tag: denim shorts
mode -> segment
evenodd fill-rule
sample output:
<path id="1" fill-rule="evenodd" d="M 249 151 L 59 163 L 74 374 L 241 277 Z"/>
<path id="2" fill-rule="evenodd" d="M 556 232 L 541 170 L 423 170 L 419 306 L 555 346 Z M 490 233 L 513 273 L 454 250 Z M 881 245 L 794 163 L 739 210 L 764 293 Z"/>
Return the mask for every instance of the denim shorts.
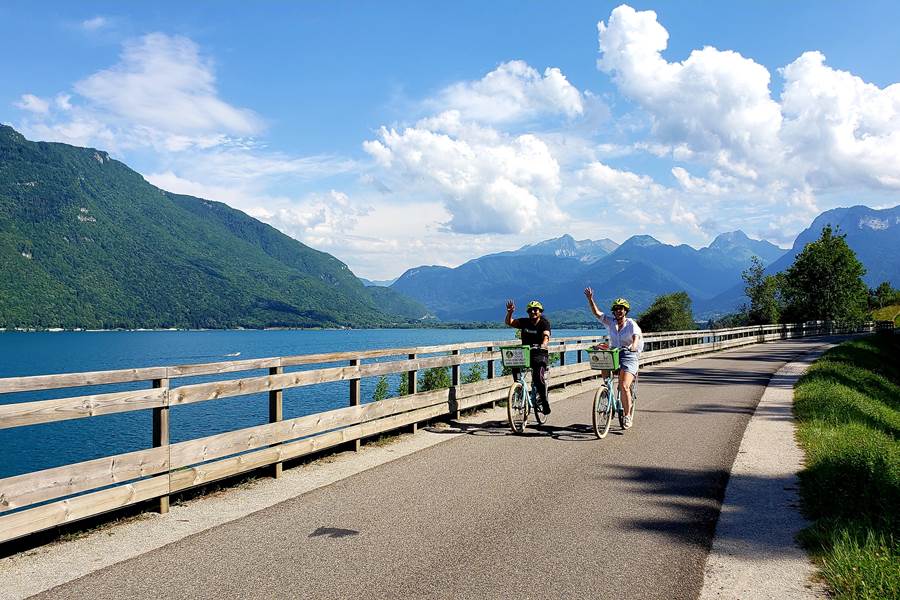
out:
<path id="1" fill-rule="evenodd" d="M 633 352 L 628 350 L 622 349 L 619 355 L 620 369 L 637 376 L 639 365 L 639 352 Z"/>

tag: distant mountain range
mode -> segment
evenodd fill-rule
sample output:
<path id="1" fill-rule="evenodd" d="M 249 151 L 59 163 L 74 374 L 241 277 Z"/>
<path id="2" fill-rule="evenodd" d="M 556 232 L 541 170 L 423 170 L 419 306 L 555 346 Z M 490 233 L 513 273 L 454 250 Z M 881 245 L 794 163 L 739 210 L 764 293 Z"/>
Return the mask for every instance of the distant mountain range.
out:
<path id="1" fill-rule="evenodd" d="M 767 266 L 765 272 L 770 275 L 788 269 L 805 245 L 818 239 L 824 227 L 829 224 L 845 237 L 846 242 L 866 269 L 863 279 L 869 288 L 874 288 L 886 280 L 895 288 L 900 288 L 900 206 L 883 209 L 875 209 L 860 205 L 851 207 L 828 210 L 816 217 L 810 226 L 798 235 L 792 248 Z M 695 314 L 722 314 L 734 311 L 742 304 L 747 302 L 743 285 L 736 285 L 715 296 L 695 303 Z"/>
<path id="2" fill-rule="evenodd" d="M 0 327 L 255 327 L 274 326 L 307 327 L 378 326 L 409 322 L 427 315 L 426 307 L 387 288 L 366 288 L 344 264 L 331 255 L 312 249 L 263 223 L 221 203 L 166 192 L 147 183 L 140 175 L 101 151 L 55 143 L 32 143 L 11 128 L 0 124 Z"/>
<path id="3" fill-rule="evenodd" d="M 540 298 L 548 308 L 548 313 L 564 320 L 585 321 L 588 316 L 581 290 L 586 286 L 594 287 L 602 304 L 618 296 L 628 297 L 637 312 L 645 308 L 660 294 L 684 290 L 694 298 L 710 298 L 741 282 L 741 272 L 749 266 L 751 256 L 759 256 L 765 265 L 777 260 L 786 251 L 768 242 L 750 239 L 742 231 L 720 234 L 709 247 L 698 250 L 686 245 L 673 246 L 662 243 L 650 236 L 633 236 L 620 245 L 610 240 L 576 240 L 567 235 L 512 251 L 494 254 L 471 260 L 456 268 L 425 266 L 408 270 L 390 288 L 419 301 L 443 320 L 479 321 L 501 319 L 506 299 L 513 298 L 522 305 L 530 298 Z"/>
<path id="4" fill-rule="evenodd" d="M 721 234 L 707 247 L 698 250 L 686 245 L 674 246 L 662 243 L 650 236 L 633 236 L 620 245 L 610 240 L 576 240 L 567 235 L 510 251 L 477 258 L 455 268 L 424 266 L 408 270 L 390 287 L 426 305 L 441 320 L 460 321 L 496 321 L 502 318 L 506 298 L 513 298 L 521 307 L 531 298 L 540 298 L 547 308 L 548 316 L 561 322 L 582 322 L 590 320 L 581 291 L 586 285 L 594 288 L 601 306 L 607 305 L 614 297 L 623 296 L 631 301 L 635 314 L 645 309 L 660 295 L 685 290 L 692 298 L 695 318 L 704 319 L 733 312 L 747 302 L 741 275 L 750 265 L 751 256 L 758 256 L 770 274 L 786 270 L 806 244 L 818 239 L 824 226 L 830 224 L 841 232 L 867 270 L 864 280 L 870 288 L 886 281 L 900 288 L 900 206 L 884 209 L 856 206 L 830 210 L 819 215 L 808 228 L 799 234 L 792 248 L 786 251 L 766 241 L 751 239 L 740 231 Z"/>
<path id="5" fill-rule="evenodd" d="M 731 312 L 746 301 L 741 276 L 755 254 L 772 273 L 786 269 L 805 244 L 818 238 L 825 223 L 837 227 L 867 269 L 866 282 L 871 288 L 885 280 L 900 288 L 900 207 L 878 210 L 860 206 L 831 210 L 819 215 L 788 252 L 766 241 L 752 240 L 739 231 L 722 234 L 704 249 L 664 244 L 649 236 L 635 235 L 619 245 L 611 240 L 576 240 L 569 235 L 474 259 L 455 268 L 423 266 L 410 269 L 395 281 L 363 281 L 334 256 L 313 249 L 226 204 L 167 192 L 150 185 L 137 173 L 98 150 L 55 143 L 32 143 L 10 127 L 0 125 L 0 327 L 359 327 L 402 325 L 437 319 L 447 322 L 499 322 L 508 297 L 523 306 L 529 299 L 541 298 L 554 322 L 590 322 L 581 289 L 592 286 L 602 306 L 618 296 L 629 297 L 636 313 L 646 309 L 658 295 L 682 290 L 691 294 L 696 318 Z"/>

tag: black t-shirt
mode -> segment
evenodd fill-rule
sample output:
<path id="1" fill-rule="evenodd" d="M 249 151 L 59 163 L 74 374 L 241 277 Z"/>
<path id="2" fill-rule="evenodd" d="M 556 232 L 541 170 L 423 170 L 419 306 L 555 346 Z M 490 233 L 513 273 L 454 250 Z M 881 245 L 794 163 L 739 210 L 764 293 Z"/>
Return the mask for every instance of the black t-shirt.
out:
<path id="1" fill-rule="evenodd" d="M 541 345 L 543 342 L 543 331 L 551 332 L 551 325 L 549 320 L 542 316 L 535 326 L 529 318 L 524 318 L 516 319 L 513 324 L 517 328 L 522 331 L 521 338 L 523 345 Z"/>

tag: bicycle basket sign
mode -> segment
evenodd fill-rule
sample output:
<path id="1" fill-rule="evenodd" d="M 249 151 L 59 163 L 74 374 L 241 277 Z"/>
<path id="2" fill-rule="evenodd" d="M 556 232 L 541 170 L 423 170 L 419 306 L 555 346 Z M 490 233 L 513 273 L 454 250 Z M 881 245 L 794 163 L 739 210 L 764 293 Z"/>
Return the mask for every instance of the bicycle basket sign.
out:
<path id="1" fill-rule="evenodd" d="M 611 350 L 589 351 L 591 369 L 600 370 L 613 370 L 619 368 L 619 349 L 613 349 Z"/>
<path id="2" fill-rule="evenodd" d="M 526 346 L 511 346 L 509 347 L 501 347 L 501 356 L 503 365 L 507 367 L 530 367 L 530 348 Z"/>

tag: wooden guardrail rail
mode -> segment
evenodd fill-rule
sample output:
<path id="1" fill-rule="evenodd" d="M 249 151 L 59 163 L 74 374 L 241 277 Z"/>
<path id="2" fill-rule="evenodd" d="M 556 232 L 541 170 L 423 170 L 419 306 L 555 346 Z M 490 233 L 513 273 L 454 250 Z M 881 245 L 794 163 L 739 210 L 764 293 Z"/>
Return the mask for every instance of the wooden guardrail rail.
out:
<path id="1" fill-rule="evenodd" d="M 279 357 L 176 366 L 5 378 L 0 380 L 0 401 L 8 393 L 140 383 L 144 389 L 104 392 L 55 399 L 0 404 L 0 429 L 140 410 L 152 410 L 152 447 L 145 449 L 0 479 L 0 542 L 150 500 L 157 500 L 159 512 L 167 512 L 170 494 L 263 467 L 270 467 L 277 478 L 284 461 L 348 443 L 358 444 L 364 438 L 505 399 L 510 382 L 495 369 L 500 346 L 517 344 L 514 340 Z M 647 364 L 771 340 L 846 331 L 830 323 L 808 323 L 713 330 L 657 333 L 647 335 L 641 364 Z M 169 411 L 171 407 L 263 392 L 268 393 L 269 423 L 176 443 L 169 441 Z M 282 419 L 282 392 L 287 389 L 339 381 L 349 381 L 349 404 L 345 407 L 286 420 Z M 584 360 L 582 352 L 605 338 L 598 335 L 554 339 L 551 350 L 560 354 L 560 364 L 551 368 L 550 388 L 597 377 Z M 369 403 L 360 402 L 360 379 L 392 374 L 407 374 L 410 394 Z M 416 389 L 418 371 L 434 367 L 450 367 L 452 387 L 419 393 Z M 267 369 L 269 374 L 179 385 L 182 377 L 215 376 Z M 460 383 L 460 367 L 476 363 L 486 363 L 487 379 L 472 383 Z M 566 355 L 575 352 L 575 363 L 566 364 Z M 345 362 L 340 366 L 319 366 Z"/>

